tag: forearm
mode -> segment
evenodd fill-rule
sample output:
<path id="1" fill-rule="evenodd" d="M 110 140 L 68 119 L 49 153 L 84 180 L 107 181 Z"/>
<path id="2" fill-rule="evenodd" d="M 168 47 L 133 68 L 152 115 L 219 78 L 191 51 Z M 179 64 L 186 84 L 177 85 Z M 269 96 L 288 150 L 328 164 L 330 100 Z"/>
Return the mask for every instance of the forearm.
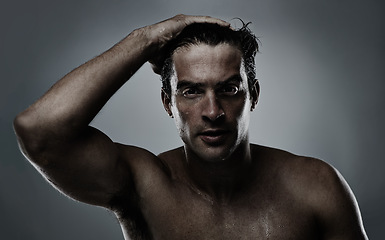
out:
<path id="1" fill-rule="evenodd" d="M 146 31 L 140 29 L 134 31 L 124 39 L 109 50 L 79 67 L 68 74 L 55 84 L 45 95 L 23 112 L 16 117 L 15 122 L 15 129 L 19 137 L 24 138 L 28 141 L 34 141 L 54 135 L 56 139 L 61 137 L 66 138 L 76 137 L 76 135 L 81 133 L 108 100 L 149 58 L 154 44 L 147 36 Z"/>

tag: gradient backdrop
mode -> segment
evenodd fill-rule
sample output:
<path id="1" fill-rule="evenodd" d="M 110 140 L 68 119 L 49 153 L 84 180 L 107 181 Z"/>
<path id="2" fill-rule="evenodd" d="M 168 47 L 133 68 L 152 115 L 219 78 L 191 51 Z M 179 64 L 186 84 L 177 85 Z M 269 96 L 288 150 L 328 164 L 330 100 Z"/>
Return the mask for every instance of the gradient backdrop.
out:
<path id="1" fill-rule="evenodd" d="M 281 0 L 262 1 L 258 0 L 219 1 L 141 0 L 134 1 L 124 0 L 34 0 L 3 1 L 0 8 L 1 29 L 0 144 L 1 148 L 0 167 L 0 239 L 58 240 L 79 239 L 124 239 L 114 215 L 103 209 L 70 200 L 53 189 L 27 162 L 19 151 L 12 128 L 12 118 L 40 96 L 56 81 L 75 67 L 106 50 L 134 29 L 156 22 L 180 13 L 216 16 L 229 21 L 235 17 L 252 22 L 251 28 L 262 41 L 261 53 L 257 55 L 258 74 L 261 84 L 261 99 L 252 116 L 251 127 L 251 138 L 252 142 L 284 149 L 302 155 L 307 155 L 323 159 L 339 169 L 351 186 L 359 202 L 367 232 L 371 239 L 385 239 L 384 227 L 385 178 L 383 174 L 385 166 L 385 112 L 384 76 L 385 62 L 385 5 L 383 1 Z M 173 123 L 161 107 L 159 78 L 151 72 L 150 67 L 147 63 L 107 104 L 92 124 L 107 133 L 113 140 L 144 147 L 156 153 L 181 145 Z M 233 24 L 240 26 L 238 21 L 232 20 Z"/>

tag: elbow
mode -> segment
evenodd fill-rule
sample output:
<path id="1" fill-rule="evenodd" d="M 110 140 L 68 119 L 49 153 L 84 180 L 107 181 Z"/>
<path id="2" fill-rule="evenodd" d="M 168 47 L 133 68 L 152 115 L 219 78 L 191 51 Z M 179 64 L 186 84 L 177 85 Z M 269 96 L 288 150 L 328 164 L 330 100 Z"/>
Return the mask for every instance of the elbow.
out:
<path id="1" fill-rule="evenodd" d="M 34 131 L 34 127 L 35 129 L 32 119 L 29 117 L 27 115 L 24 111 L 16 116 L 13 122 L 13 125 L 15 133 L 18 139 L 19 140 L 23 142 L 24 139 L 28 138 L 28 135 L 30 135 L 31 131 Z"/>
<path id="2" fill-rule="evenodd" d="M 20 149 L 27 158 L 32 161 L 38 158 L 37 156 L 41 155 L 44 151 L 47 142 L 43 139 L 41 130 L 39 126 L 34 119 L 24 112 L 22 112 L 16 116 L 13 122 L 13 126 L 19 145 Z"/>

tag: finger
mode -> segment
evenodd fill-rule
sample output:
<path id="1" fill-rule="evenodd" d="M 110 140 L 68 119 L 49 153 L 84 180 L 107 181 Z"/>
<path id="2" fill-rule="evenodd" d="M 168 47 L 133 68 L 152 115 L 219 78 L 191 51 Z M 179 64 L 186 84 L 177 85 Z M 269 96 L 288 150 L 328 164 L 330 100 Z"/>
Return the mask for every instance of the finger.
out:
<path id="1" fill-rule="evenodd" d="M 230 27 L 230 23 L 227 22 L 221 19 L 216 18 L 208 16 L 190 16 L 192 21 L 198 23 L 205 23 L 218 24 L 218 25 L 226 27 Z"/>
<path id="2" fill-rule="evenodd" d="M 195 23 L 206 23 L 217 24 L 221 26 L 228 27 L 230 27 L 230 23 L 220 19 L 208 16 L 200 16 L 186 15 L 180 14 L 175 16 L 172 18 L 178 22 L 183 22 L 187 25 Z"/>

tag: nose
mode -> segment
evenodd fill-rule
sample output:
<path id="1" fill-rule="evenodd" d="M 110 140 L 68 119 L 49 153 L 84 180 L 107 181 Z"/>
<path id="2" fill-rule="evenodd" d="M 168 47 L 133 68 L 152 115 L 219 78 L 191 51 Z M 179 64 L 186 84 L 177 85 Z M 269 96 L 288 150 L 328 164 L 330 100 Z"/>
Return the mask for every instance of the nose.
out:
<path id="1" fill-rule="evenodd" d="M 225 114 L 221 105 L 221 104 L 216 95 L 214 92 L 208 92 L 205 97 L 205 101 L 202 102 L 203 107 L 202 116 L 203 119 L 206 120 L 212 121 L 212 122 L 224 117 Z"/>

